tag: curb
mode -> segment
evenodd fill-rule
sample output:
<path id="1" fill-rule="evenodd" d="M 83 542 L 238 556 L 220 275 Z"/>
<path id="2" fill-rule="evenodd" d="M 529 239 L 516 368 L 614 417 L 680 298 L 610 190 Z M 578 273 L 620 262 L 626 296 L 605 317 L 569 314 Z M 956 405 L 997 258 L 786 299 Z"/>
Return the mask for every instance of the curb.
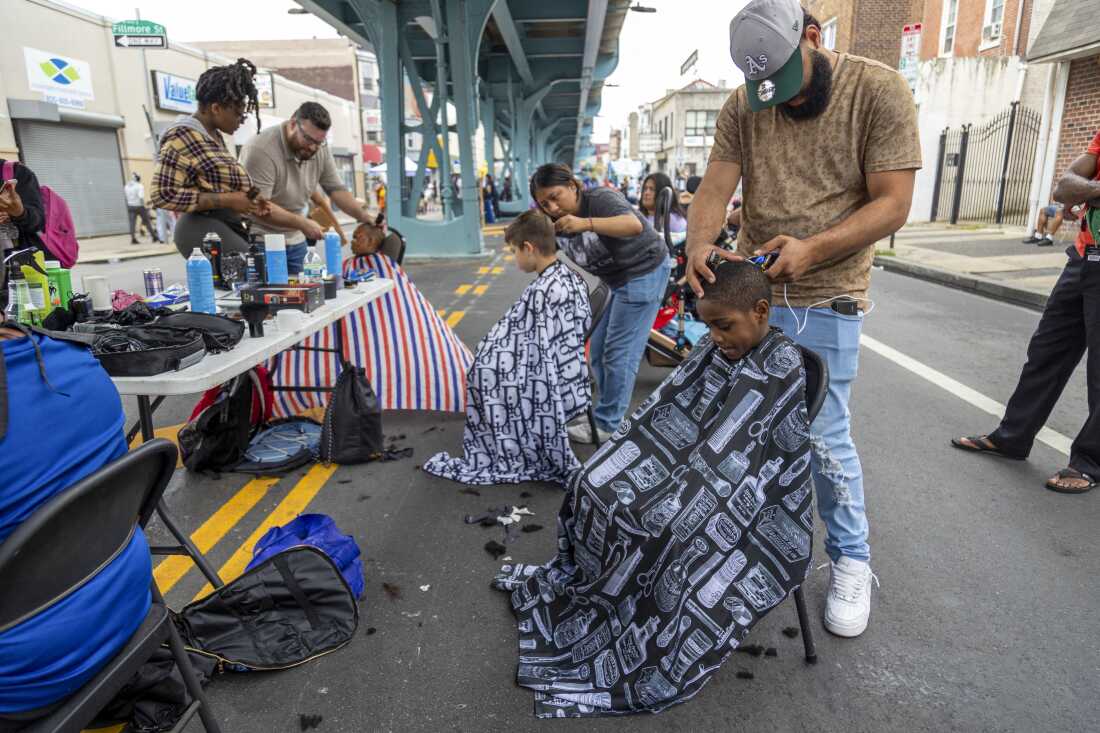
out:
<path id="1" fill-rule="evenodd" d="M 159 257 L 178 253 L 177 249 L 173 246 L 169 246 L 164 248 L 153 251 L 147 249 L 121 253 L 120 252 L 98 253 L 87 256 L 82 255 L 78 260 L 78 264 L 82 265 L 93 264 L 108 264 L 128 260 Z"/>
<path id="2" fill-rule="evenodd" d="M 906 261 L 896 257 L 875 256 L 874 265 L 888 271 L 931 282 L 1039 311 L 1045 310 L 1048 295 L 1008 285 L 1003 282 L 973 274 L 954 272 Z"/>

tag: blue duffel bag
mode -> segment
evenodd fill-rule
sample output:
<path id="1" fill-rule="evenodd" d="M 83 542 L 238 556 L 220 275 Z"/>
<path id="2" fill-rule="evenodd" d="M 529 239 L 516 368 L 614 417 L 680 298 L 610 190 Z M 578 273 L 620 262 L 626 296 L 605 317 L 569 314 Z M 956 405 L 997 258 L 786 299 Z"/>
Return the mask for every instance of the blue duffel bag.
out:
<path id="1" fill-rule="evenodd" d="M 364 574 L 360 549 L 352 536 L 341 532 L 331 517 L 321 514 L 302 514 L 284 526 L 272 528 L 262 536 L 253 548 L 253 558 L 247 567 L 246 572 L 276 554 L 293 547 L 305 545 L 312 546 L 325 553 L 337 567 L 357 600 L 361 598 L 365 588 Z"/>

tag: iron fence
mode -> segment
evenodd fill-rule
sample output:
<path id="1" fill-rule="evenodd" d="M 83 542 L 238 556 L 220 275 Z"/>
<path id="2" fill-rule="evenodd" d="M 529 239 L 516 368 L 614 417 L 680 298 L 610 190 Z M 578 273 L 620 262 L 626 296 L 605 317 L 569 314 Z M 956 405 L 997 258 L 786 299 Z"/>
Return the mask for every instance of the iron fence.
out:
<path id="1" fill-rule="evenodd" d="M 941 132 L 930 220 L 935 221 L 1005 223 L 1025 226 L 1029 219 L 1028 199 L 1041 117 L 1038 112 L 1014 102 L 1009 107 L 983 125 L 967 124 L 957 128 L 948 128 Z"/>

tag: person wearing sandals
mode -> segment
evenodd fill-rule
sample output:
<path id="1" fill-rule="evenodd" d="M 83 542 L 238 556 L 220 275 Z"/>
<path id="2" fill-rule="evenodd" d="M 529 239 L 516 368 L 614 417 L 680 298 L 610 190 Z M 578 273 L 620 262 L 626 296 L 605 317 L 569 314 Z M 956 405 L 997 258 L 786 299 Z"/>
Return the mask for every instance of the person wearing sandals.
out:
<path id="1" fill-rule="evenodd" d="M 990 434 L 952 439 L 952 444 L 959 449 L 1021 460 L 1028 457 L 1036 436 L 1045 423 L 1071 375 L 1088 350 L 1087 372 L 1089 416 L 1071 446 L 1069 464 L 1046 482 L 1046 488 L 1061 493 L 1079 494 L 1092 490 L 1100 479 L 1100 400 L 1094 392 L 1100 382 L 1100 360 L 1094 359 L 1093 348 L 1100 349 L 1100 298 L 1097 294 L 1100 270 L 1100 136 L 1098 131 L 1084 154 L 1074 161 L 1055 187 L 1053 198 L 1064 205 L 1065 218 L 1078 218 L 1071 208 L 1085 203 L 1076 242 L 1066 250 L 1069 260 L 1048 299 L 1040 322 L 1029 343 L 1026 363 L 999 427 Z"/>

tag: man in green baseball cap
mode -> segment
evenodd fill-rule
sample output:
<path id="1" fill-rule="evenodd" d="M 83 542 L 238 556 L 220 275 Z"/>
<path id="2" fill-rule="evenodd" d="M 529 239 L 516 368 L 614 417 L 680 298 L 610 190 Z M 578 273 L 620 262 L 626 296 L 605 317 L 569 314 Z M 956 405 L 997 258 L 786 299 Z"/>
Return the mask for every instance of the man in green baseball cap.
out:
<path id="1" fill-rule="evenodd" d="M 861 463 L 850 433 L 848 398 L 857 372 L 862 314 L 869 306 L 870 275 L 875 242 L 900 228 L 908 217 L 916 170 L 922 166 L 916 112 L 909 87 L 897 71 L 873 60 L 836 52 L 823 46 L 820 24 L 794 0 L 751 0 L 730 24 L 730 53 L 747 82 L 731 95 L 720 114 L 707 170 L 689 211 L 687 280 L 700 296 L 702 281 L 714 282 L 709 261 L 765 254 L 778 255 L 766 271 L 773 284 L 771 323 L 827 360 L 831 384 L 823 406 L 810 429 L 815 445 L 812 465 L 819 512 L 826 530 L 825 549 L 833 563 L 824 616 L 826 629 L 839 636 L 858 637 L 869 623 L 872 577 Z M 712 245 L 725 219 L 726 204 L 742 181 L 744 196 L 736 254 Z"/>
<path id="2" fill-rule="evenodd" d="M 762 0 L 748 4 L 733 20 L 730 27 L 730 51 L 734 62 L 746 77 L 747 103 L 754 112 L 787 102 L 798 95 L 803 86 L 804 67 L 800 44 L 803 33 L 803 10 L 795 0 Z"/>

